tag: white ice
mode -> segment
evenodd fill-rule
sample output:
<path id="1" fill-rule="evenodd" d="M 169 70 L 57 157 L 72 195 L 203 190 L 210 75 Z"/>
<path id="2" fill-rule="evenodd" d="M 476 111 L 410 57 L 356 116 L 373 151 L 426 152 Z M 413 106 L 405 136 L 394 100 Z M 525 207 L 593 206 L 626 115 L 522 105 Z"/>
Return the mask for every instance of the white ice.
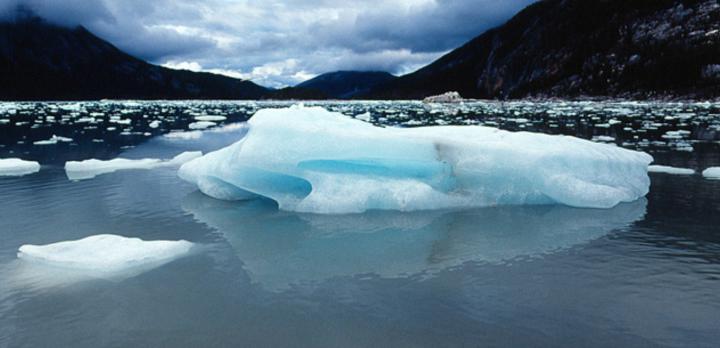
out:
<path id="1" fill-rule="evenodd" d="M 459 103 L 464 100 L 458 92 L 452 91 L 453 92 L 448 92 L 438 95 L 427 97 L 422 101 L 425 103 Z"/>
<path id="2" fill-rule="evenodd" d="M 229 133 L 240 132 L 245 129 L 246 125 L 245 123 L 236 123 L 206 130 L 180 131 L 172 132 L 164 135 L 163 138 L 173 140 L 178 140 L 182 141 L 189 140 L 196 140 L 201 138 L 205 135 L 211 135 L 221 133 Z"/>
<path id="3" fill-rule="evenodd" d="M 193 118 L 197 121 L 212 121 L 210 122 L 222 121 L 226 120 L 226 117 L 225 116 L 215 115 L 202 115 L 200 116 L 196 116 Z"/>
<path id="4" fill-rule="evenodd" d="M 668 166 L 660 165 L 651 165 L 647 168 L 649 172 L 658 173 L 672 174 L 677 175 L 691 175 L 695 173 L 693 169 Z"/>
<path id="5" fill-rule="evenodd" d="M 189 124 L 188 128 L 196 130 L 197 129 L 204 129 L 216 126 L 218 124 L 217 123 L 209 121 L 199 121 Z"/>
<path id="6" fill-rule="evenodd" d="M 703 177 L 710 179 L 720 179 L 720 167 L 711 167 L 709 168 L 708 168 L 702 172 Z"/>
<path id="7" fill-rule="evenodd" d="M 152 241 L 145 241 L 138 238 L 130 238 L 116 235 L 102 234 L 87 237 L 79 240 L 59 242 L 45 245 L 24 245 L 19 248 L 17 257 L 25 262 L 37 265 L 53 267 L 82 272 L 87 275 L 98 277 L 112 277 L 127 273 L 135 273 L 139 270 L 154 268 L 178 258 L 190 252 L 194 244 L 185 240 L 173 241 L 162 240 Z"/>
<path id="8" fill-rule="evenodd" d="M 90 179 L 102 174 L 112 173 L 119 170 L 140 169 L 152 169 L 167 166 L 178 166 L 202 156 L 202 152 L 196 151 L 192 152 L 184 152 L 169 160 L 164 160 L 151 158 L 141 159 L 132 159 L 118 158 L 110 160 L 104 160 L 92 159 L 81 161 L 70 161 L 65 163 L 65 169 L 67 177 L 71 180 L 79 180 Z"/>
<path id="9" fill-rule="evenodd" d="M 40 163 L 33 161 L 27 161 L 17 158 L 8 158 L 4 159 L 0 159 L 0 176 L 20 176 L 37 172 L 40 170 Z"/>
<path id="10" fill-rule="evenodd" d="M 319 108 L 292 107 L 283 109 L 268 109 L 257 112 L 248 122 L 249 129 L 246 136 L 235 144 L 187 163 L 181 167 L 179 174 L 182 178 L 197 185 L 202 192 L 220 199 L 242 199 L 256 195 L 273 199 L 283 210 L 318 213 L 348 213 L 372 210 L 395 210 L 406 211 L 461 207 L 558 203 L 578 207 L 610 208 L 621 202 L 633 201 L 647 194 L 650 182 L 647 172 L 652 157 L 644 153 L 566 136 L 555 136 L 523 132 L 509 132 L 482 126 L 452 126 L 413 128 L 382 128 Z"/>
<path id="11" fill-rule="evenodd" d="M 58 143 L 59 142 L 71 142 L 74 140 L 71 138 L 54 135 L 52 137 L 46 140 L 34 141 L 33 144 L 36 145 L 53 145 Z"/>

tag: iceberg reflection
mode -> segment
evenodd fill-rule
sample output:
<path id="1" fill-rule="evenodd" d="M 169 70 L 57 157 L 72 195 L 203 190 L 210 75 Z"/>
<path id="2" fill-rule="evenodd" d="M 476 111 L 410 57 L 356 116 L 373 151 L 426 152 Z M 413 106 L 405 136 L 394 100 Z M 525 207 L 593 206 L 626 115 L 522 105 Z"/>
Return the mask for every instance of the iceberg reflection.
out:
<path id="1" fill-rule="evenodd" d="M 613 230 L 625 227 L 645 217 L 646 199 L 619 205 L 611 209 L 583 209 L 557 205 L 500 207 L 458 211 L 434 211 L 408 212 L 374 211 L 362 214 L 342 215 L 314 215 L 279 211 L 273 202 L 266 200 L 231 202 L 216 200 L 196 192 L 185 197 L 182 207 L 197 220 L 220 232 L 231 245 L 253 280 L 270 290 L 284 290 L 295 284 L 318 282 L 335 277 L 365 275 L 393 278 L 414 275 L 429 275 L 468 262 L 503 263 L 519 257 L 532 258 L 566 249 L 598 238 Z"/>

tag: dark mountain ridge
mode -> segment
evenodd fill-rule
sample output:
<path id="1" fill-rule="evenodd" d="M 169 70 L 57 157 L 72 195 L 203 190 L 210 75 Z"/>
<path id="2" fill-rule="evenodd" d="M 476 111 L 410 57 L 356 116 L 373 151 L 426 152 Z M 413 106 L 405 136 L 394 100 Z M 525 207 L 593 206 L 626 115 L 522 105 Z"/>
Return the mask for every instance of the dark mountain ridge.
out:
<path id="1" fill-rule="evenodd" d="M 556 98 L 703 99 L 720 98 L 720 0 L 542 0 L 526 8 L 502 26 L 488 31 L 416 72 L 399 77 L 382 72 L 361 72 L 343 71 L 324 74 L 293 87 L 277 90 L 269 89 L 244 80 L 208 73 L 174 70 L 150 64 L 125 53 L 81 27 L 69 28 L 51 25 L 27 13 L 10 22 L 0 22 L 0 100 L 137 99 L 349 99 L 417 99 L 456 90 L 466 98 L 508 99 L 517 98 Z"/>
<path id="2" fill-rule="evenodd" d="M 374 87 L 382 83 L 393 80 L 397 77 L 387 72 L 377 71 L 337 71 L 323 74 L 299 84 L 294 88 L 304 90 L 313 90 L 318 91 L 331 98 L 346 99 L 369 92 Z"/>
<path id="3" fill-rule="evenodd" d="M 150 64 L 124 53 L 111 44 L 97 37 L 82 27 L 68 28 L 49 24 L 40 19 L 31 17 L 8 22 L 0 22 L 0 100 L 54 100 L 111 98 L 116 99 L 257 99 L 267 94 L 269 90 L 252 82 L 209 73 L 202 73 L 170 69 Z"/>
<path id="4" fill-rule="evenodd" d="M 500 27 L 490 30 L 418 71 L 380 85 L 360 97 L 395 99 L 416 99 L 449 91 L 457 91 L 468 98 L 500 98 L 552 97 L 571 98 L 594 96 L 646 99 L 667 98 L 711 99 L 720 97 L 720 3 L 715 0 L 545 0 L 531 5 Z"/>

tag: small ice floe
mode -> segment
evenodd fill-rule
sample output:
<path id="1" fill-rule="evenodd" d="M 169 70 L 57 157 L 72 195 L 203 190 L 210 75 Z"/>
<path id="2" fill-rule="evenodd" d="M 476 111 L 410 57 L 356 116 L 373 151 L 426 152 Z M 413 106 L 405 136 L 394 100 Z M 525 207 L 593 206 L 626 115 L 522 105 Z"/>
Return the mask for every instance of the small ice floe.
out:
<path id="1" fill-rule="evenodd" d="M 132 122 L 132 120 L 130 119 L 112 118 L 108 121 L 111 123 L 113 123 L 121 125 L 130 125 Z"/>
<path id="2" fill-rule="evenodd" d="M 183 240 L 172 241 L 168 240 L 147 241 L 137 238 L 130 238 L 116 235 L 102 234 L 87 237 L 79 240 L 65 241 L 44 245 L 23 245 L 19 248 L 17 256 L 21 261 L 36 268 L 31 271 L 35 273 L 52 270 L 44 273 L 65 273 L 76 277 L 105 278 L 125 278 L 137 275 L 158 267 L 188 254 L 193 247 L 193 243 Z"/>
<path id="3" fill-rule="evenodd" d="M 161 121 L 157 120 L 155 120 L 149 123 L 149 127 L 154 129 L 159 127 L 161 123 Z"/>
<path id="4" fill-rule="evenodd" d="M 711 167 L 709 168 L 708 168 L 702 172 L 703 177 L 707 178 L 708 179 L 713 179 L 720 180 L 720 167 Z"/>
<path id="5" fill-rule="evenodd" d="M 691 175 L 695 173 L 693 169 L 668 166 L 660 165 L 650 165 L 648 168 L 648 172 L 655 173 L 661 173 L 677 175 Z"/>
<path id="6" fill-rule="evenodd" d="M 439 95 L 427 97 L 422 101 L 425 103 L 460 103 L 464 100 L 458 92 L 453 91 L 451 92 L 447 92 Z"/>
<path id="7" fill-rule="evenodd" d="M 608 136 L 601 135 L 599 136 L 594 136 L 592 139 L 592 141 L 599 142 L 614 142 L 616 138 Z"/>
<path id="8" fill-rule="evenodd" d="M 370 122 L 371 120 L 371 116 L 370 112 L 365 112 L 367 113 L 360 114 L 355 116 L 356 119 L 366 122 Z"/>
<path id="9" fill-rule="evenodd" d="M 32 161 L 28 161 L 22 160 L 18 158 L 9 158 L 5 159 L 0 159 L 0 176 L 20 176 L 37 172 L 40 170 L 40 166 L 38 162 Z"/>
<path id="10" fill-rule="evenodd" d="M 214 122 L 219 121 L 223 121 L 227 119 L 225 116 L 215 115 L 202 115 L 200 116 L 196 116 L 193 118 L 197 121 L 209 121 Z"/>
<path id="11" fill-rule="evenodd" d="M 198 129 L 204 129 L 216 126 L 218 124 L 217 123 L 209 121 L 197 121 L 199 122 L 194 122 L 190 124 L 189 124 L 188 128 L 191 129 L 197 130 Z"/>
<path id="12" fill-rule="evenodd" d="M 246 123 L 236 123 L 230 124 L 215 128 L 207 130 L 179 131 L 174 131 L 164 135 L 163 138 L 174 140 L 196 140 L 201 138 L 205 134 L 230 133 L 237 132 L 241 132 L 246 129 Z"/>
<path id="13" fill-rule="evenodd" d="M 203 131 L 199 131 L 195 130 L 197 131 L 190 131 L 186 132 L 182 131 L 175 131 L 164 135 L 163 137 L 166 138 L 170 139 L 187 140 L 193 140 L 198 139 L 203 136 Z"/>
<path id="14" fill-rule="evenodd" d="M 58 143 L 59 142 L 71 142 L 74 140 L 71 138 L 54 135 L 52 137 L 46 140 L 42 140 L 36 141 L 33 142 L 34 145 L 53 145 Z"/>
<path id="15" fill-rule="evenodd" d="M 102 174 L 112 173 L 119 170 L 142 169 L 151 169 L 168 166 L 179 166 L 189 161 L 202 156 L 202 152 L 197 151 L 195 152 L 184 152 L 169 160 L 165 160 L 149 158 L 143 159 L 130 159 L 118 158 L 110 160 L 102 160 L 92 159 L 81 161 L 70 161 L 65 164 L 65 169 L 67 177 L 71 180 L 79 180 L 90 179 Z"/>

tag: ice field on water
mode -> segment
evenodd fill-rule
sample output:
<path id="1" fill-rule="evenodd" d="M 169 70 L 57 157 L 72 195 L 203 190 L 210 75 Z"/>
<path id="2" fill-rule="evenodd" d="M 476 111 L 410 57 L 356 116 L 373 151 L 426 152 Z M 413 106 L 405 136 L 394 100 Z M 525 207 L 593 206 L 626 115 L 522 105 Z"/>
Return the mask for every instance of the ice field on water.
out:
<path id="1" fill-rule="evenodd" d="M 714 347 L 720 338 L 720 173 L 720 105 L 707 103 L 571 102 L 471 102 L 449 105 L 429 105 L 418 102 L 305 102 L 301 109 L 289 102 L 153 101 L 0 103 L 0 347 L 75 346 L 237 346 L 519 346 L 683 346 Z M 244 123 L 260 110 L 267 115 Z"/>

